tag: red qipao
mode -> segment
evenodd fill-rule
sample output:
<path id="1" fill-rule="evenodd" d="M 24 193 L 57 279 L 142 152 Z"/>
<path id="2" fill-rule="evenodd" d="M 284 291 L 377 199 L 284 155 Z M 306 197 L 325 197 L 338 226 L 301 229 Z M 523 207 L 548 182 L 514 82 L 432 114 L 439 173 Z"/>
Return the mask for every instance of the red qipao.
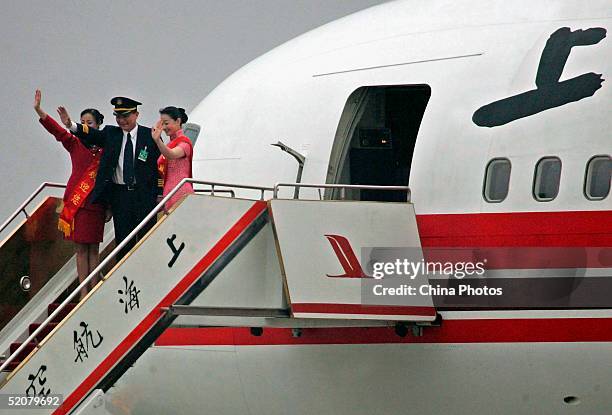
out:
<path id="1" fill-rule="evenodd" d="M 183 178 L 192 178 L 192 165 L 193 147 L 189 138 L 184 135 L 182 130 L 180 130 L 170 137 L 171 141 L 167 146 L 171 149 L 178 147 L 182 148 L 185 152 L 185 156 L 178 159 L 167 160 L 162 154 L 158 160 L 158 169 L 163 185 L 163 194 L 164 198 Z M 193 188 L 191 183 L 186 183 L 170 198 L 165 207 L 167 211 L 179 200 L 184 196 L 188 194 L 194 193 Z"/>
<path id="2" fill-rule="evenodd" d="M 57 123 L 52 117 L 48 116 L 43 120 L 39 120 L 43 127 L 59 141 L 70 154 L 72 166 L 72 171 L 63 198 L 64 206 L 60 215 L 59 228 L 64 234 L 64 238 L 79 243 L 89 244 L 102 242 L 104 228 L 105 210 L 102 205 L 91 203 L 88 196 L 93 188 L 100 158 L 102 154 L 102 149 L 90 149 L 81 143 L 79 139 Z"/>

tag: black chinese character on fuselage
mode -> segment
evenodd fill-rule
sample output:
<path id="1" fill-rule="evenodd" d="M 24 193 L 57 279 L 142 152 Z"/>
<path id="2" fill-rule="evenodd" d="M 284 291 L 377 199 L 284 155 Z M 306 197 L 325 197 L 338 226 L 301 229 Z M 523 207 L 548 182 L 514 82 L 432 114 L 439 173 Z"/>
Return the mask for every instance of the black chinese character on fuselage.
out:
<path id="1" fill-rule="evenodd" d="M 554 32 L 547 41 L 541 56 L 535 81 L 536 88 L 528 91 L 487 104 L 474 112 L 472 119 L 476 125 L 486 127 L 494 127 L 503 125 L 521 118 L 527 117 L 549 109 L 557 107 L 592 96 L 602 85 L 602 75 L 590 72 L 563 81 L 559 81 L 572 48 L 576 46 L 594 45 L 606 37 L 606 28 L 594 28 L 572 31 L 567 27 L 563 27 Z"/>

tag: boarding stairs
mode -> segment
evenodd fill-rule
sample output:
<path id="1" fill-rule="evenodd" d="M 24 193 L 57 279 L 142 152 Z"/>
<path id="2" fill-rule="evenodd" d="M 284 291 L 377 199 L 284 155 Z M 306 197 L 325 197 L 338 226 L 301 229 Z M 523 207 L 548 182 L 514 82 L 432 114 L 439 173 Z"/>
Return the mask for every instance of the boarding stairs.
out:
<path id="1" fill-rule="evenodd" d="M 7 220 L 0 228 L 0 232 L 7 231 L 0 245 L 0 267 L 2 278 L 2 289 L 0 295 L 0 306 L 2 310 L 2 320 L 0 324 L 0 364 L 18 349 L 26 338 L 33 333 L 66 296 L 76 277 L 76 260 L 73 254 L 74 248 L 71 243 L 64 240 L 56 227 L 61 198 L 46 194 L 55 189 L 64 189 L 66 185 L 48 182 L 41 184 Z M 25 347 L 8 366 L 0 377 L 13 370 L 61 320 L 76 304 L 71 303 L 45 327 Z M 102 259 L 114 248 L 112 223 L 105 229 L 100 249 Z"/>
<path id="2" fill-rule="evenodd" d="M 348 319 L 415 322 L 431 322 L 437 317 L 431 298 L 421 298 L 410 304 L 374 303 L 362 304 L 364 284 L 374 282 L 360 267 L 360 247 L 420 246 L 413 206 L 409 203 L 386 203 L 281 199 L 279 193 L 282 187 L 330 187 L 334 185 L 278 184 L 272 188 L 226 184 L 184 179 L 122 243 L 113 250 L 81 285 L 112 263 L 117 252 L 163 209 L 166 201 L 187 181 L 211 186 L 210 195 L 189 195 L 169 213 L 161 215 L 156 224 L 133 249 L 103 276 L 103 280 L 78 305 L 73 302 L 78 295 L 80 286 L 58 304 L 49 307 L 47 319 L 30 326 L 30 335 L 13 344 L 10 355 L 1 366 L 7 375 L 0 383 L 0 394 L 49 396 L 61 395 L 61 405 L 22 412 L 48 414 L 92 413 L 92 399 L 110 388 L 174 321 L 178 309 L 189 305 L 197 298 L 210 299 L 211 304 L 236 310 L 251 306 L 276 311 L 278 315 L 299 319 Z M 259 200 L 219 196 L 219 185 L 238 190 L 260 192 Z M 243 304 L 234 303 L 239 291 L 252 294 Z M 272 192 L 272 198 L 265 200 L 266 192 Z M 12 409 L 5 413 L 21 413 Z"/>

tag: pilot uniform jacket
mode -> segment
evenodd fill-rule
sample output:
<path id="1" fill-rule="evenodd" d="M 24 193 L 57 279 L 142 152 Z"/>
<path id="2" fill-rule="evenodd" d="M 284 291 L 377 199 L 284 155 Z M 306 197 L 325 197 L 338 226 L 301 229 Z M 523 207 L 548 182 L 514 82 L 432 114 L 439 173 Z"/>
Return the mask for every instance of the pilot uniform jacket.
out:
<path id="1" fill-rule="evenodd" d="M 116 169 L 123 141 L 123 130 L 116 126 L 106 126 L 101 130 L 83 128 L 82 124 L 77 124 L 77 130 L 74 134 L 87 144 L 94 144 L 104 148 L 104 152 L 101 160 L 94 190 L 91 195 L 92 201 L 108 203 L 112 189 L 114 171 Z M 160 155 L 159 150 L 152 137 L 150 128 L 138 125 L 134 164 L 134 172 L 137 191 L 142 194 L 148 194 L 154 202 L 162 189 L 158 185 L 157 159 Z M 138 157 L 142 150 L 146 150 L 147 158 L 144 162 Z"/>
<path id="2" fill-rule="evenodd" d="M 123 130 L 117 126 L 106 126 L 100 130 L 85 127 L 81 124 L 77 124 L 77 129 L 73 134 L 87 144 L 96 144 L 104 149 L 97 176 L 95 186 L 90 196 L 93 202 L 98 202 L 110 205 L 114 216 L 115 239 L 118 245 L 138 225 L 157 204 L 157 196 L 161 193 L 162 189 L 158 184 L 157 162 L 160 152 L 151 135 L 151 129 L 138 125 L 134 158 L 134 170 L 135 184 L 133 188 L 119 185 L 113 183 L 113 178 L 123 143 Z M 119 256 L 124 256 L 137 241 L 134 237 L 126 246 Z M 152 220 L 147 225 L 139 234 L 141 238 L 154 224 L 156 220 Z"/>

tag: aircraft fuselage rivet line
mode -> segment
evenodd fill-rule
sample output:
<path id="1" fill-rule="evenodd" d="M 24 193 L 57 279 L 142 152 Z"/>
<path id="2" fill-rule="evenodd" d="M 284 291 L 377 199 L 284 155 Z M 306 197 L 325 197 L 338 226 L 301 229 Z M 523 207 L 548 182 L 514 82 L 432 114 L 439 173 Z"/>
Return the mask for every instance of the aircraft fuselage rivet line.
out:
<path id="1" fill-rule="evenodd" d="M 457 59 L 467 58 L 472 57 L 483 56 L 484 52 L 479 53 L 455 56 L 449 57 L 435 58 L 415 61 L 400 63 L 359 68 L 345 70 L 325 73 L 317 74 L 312 75 L 312 77 L 318 77 L 332 75 L 355 72 L 362 71 L 385 68 L 401 66 L 422 63 L 434 62 L 439 61 Z"/>

